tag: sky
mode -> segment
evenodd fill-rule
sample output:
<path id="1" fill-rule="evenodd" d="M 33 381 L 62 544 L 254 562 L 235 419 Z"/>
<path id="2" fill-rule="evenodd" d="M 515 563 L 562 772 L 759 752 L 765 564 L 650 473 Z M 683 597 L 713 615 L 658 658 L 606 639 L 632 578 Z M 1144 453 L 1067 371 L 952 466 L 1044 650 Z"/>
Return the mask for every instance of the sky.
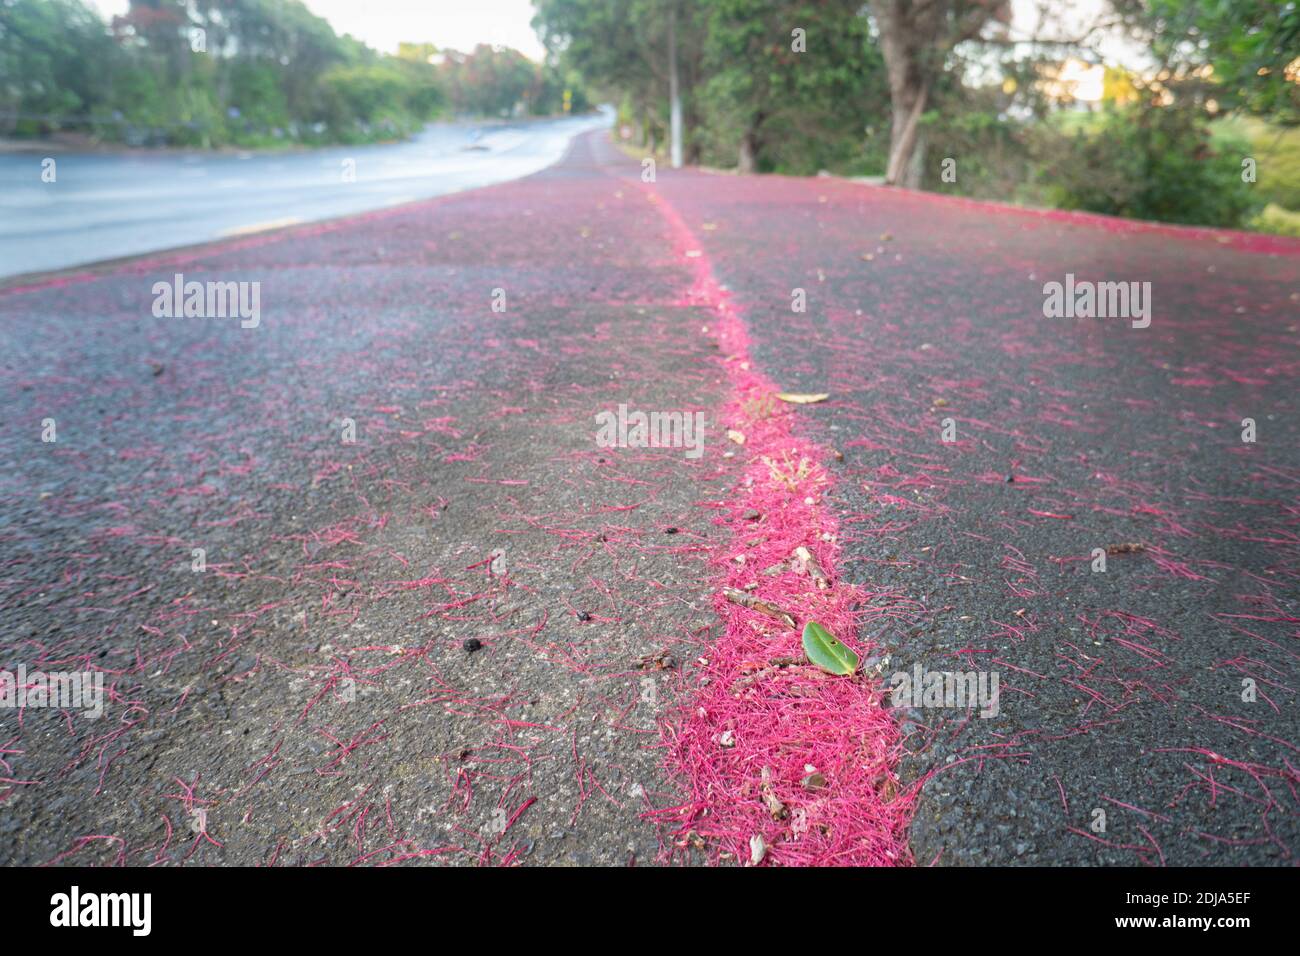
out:
<path id="1" fill-rule="evenodd" d="M 395 53 L 399 42 L 431 42 L 440 47 L 468 51 L 479 43 L 498 44 L 515 48 L 530 58 L 541 62 L 544 50 L 530 24 L 533 14 L 531 0 L 303 0 L 306 7 L 329 22 L 337 34 L 349 33 L 376 49 L 388 53 Z M 129 0 L 89 0 L 106 17 L 126 12 Z"/>
<path id="2" fill-rule="evenodd" d="M 1012 0 L 1012 18 L 1009 31 L 1010 39 L 1025 40 L 1035 36 L 1045 39 L 1063 39 L 1083 37 L 1091 27 L 1106 23 L 1112 17 L 1110 5 L 1103 0 Z M 1140 69 L 1150 65 L 1145 49 L 1135 43 L 1121 31 L 1113 29 L 1100 29 L 1093 38 L 1093 47 L 1104 63 Z M 1048 15 L 1044 18 L 1040 8 L 1046 8 Z"/>

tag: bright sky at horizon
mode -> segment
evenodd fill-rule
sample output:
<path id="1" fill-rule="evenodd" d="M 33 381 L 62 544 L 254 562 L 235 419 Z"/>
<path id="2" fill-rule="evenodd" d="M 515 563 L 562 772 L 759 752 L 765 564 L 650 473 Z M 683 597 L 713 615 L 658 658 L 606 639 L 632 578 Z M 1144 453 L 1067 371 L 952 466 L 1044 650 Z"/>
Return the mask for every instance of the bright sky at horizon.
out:
<path id="1" fill-rule="evenodd" d="M 512 47 L 532 59 L 540 62 L 546 53 L 531 26 L 533 11 L 531 0 L 302 0 L 308 9 L 327 20 L 338 34 L 347 33 L 384 53 L 396 53 L 399 42 L 430 42 L 439 47 L 468 51 L 481 42 Z M 129 5 L 128 0 L 87 0 L 106 17 L 124 13 Z"/>

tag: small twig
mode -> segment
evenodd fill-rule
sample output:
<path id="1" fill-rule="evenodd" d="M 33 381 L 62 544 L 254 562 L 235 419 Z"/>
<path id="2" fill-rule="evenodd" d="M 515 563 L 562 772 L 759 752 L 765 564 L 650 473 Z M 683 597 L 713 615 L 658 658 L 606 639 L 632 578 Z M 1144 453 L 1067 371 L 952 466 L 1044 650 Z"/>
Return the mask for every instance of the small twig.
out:
<path id="1" fill-rule="evenodd" d="M 635 660 L 639 669 L 665 670 L 675 667 L 675 661 L 666 649 L 659 652 L 640 656 Z"/>
<path id="2" fill-rule="evenodd" d="M 1145 545 L 1141 543 L 1120 543 L 1106 546 L 1105 550 L 1108 555 L 1112 555 L 1132 553 L 1140 553 L 1145 551 Z"/>
<path id="3" fill-rule="evenodd" d="M 770 658 L 769 666 L 739 678 L 730 685 L 730 692 L 734 694 L 738 691 L 758 682 L 770 675 L 792 667 L 802 668 L 802 663 L 799 659 L 790 657 Z"/>
<path id="4" fill-rule="evenodd" d="M 797 628 L 797 621 L 791 614 L 767 602 L 735 589 L 728 588 L 723 591 L 724 598 L 728 601 L 770 616 L 785 623 L 791 629 Z"/>

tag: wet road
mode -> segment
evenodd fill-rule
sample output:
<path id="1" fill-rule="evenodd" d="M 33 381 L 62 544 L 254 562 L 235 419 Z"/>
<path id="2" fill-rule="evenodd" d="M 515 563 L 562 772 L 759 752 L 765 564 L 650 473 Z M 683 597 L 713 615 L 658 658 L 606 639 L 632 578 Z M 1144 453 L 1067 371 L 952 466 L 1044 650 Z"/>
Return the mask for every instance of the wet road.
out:
<path id="1" fill-rule="evenodd" d="M 0 153 L 0 277 L 63 268 L 370 210 L 519 178 L 556 162 L 575 134 L 608 123 L 605 115 L 499 123 L 435 123 L 408 142 L 274 153 L 258 152 L 203 153 L 174 151 L 105 153 L 54 153 L 54 182 L 43 181 L 42 152 Z"/>

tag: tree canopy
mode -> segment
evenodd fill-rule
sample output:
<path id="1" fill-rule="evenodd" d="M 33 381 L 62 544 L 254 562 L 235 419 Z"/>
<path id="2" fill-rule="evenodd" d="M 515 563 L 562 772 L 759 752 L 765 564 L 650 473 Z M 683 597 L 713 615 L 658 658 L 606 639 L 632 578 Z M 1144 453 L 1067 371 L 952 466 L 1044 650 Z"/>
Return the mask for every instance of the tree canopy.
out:
<path id="1" fill-rule="evenodd" d="M 529 61 L 516 51 L 483 46 L 465 55 L 414 38 L 395 56 L 381 54 L 349 36 L 341 36 L 298 0 L 132 0 L 126 12 L 106 23 L 81 0 L 0 0 L 0 131 L 16 136 L 69 128 L 140 144 L 220 145 L 226 143 L 269 145 L 279 142 L 356 142 L 404 136 L 441 112 L 501 115 L 559 113 L 566 88 L 574 108 L 587 108 L 575 77 Z"/>

